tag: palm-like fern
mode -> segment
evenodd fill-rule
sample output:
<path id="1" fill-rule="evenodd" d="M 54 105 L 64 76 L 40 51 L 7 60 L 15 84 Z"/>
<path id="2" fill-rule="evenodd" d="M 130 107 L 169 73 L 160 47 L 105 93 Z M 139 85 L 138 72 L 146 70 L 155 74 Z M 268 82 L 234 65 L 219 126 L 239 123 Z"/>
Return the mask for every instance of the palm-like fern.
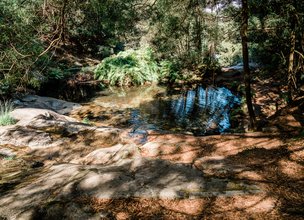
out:
<path id="1" fill-rule="evenodd" d="M 101 80 L 107 80 L 110 85 L 120 85 L 120 86 L 132 84 L 135 85 L 139 85 L 143 84 L 148 81 L 151 82 L 157 82 L 159 78 L 159 67 L 156 61 L 153 57 L 151 49 L 142 49 L 140 50 L 129 50 L 121 52 L 116 55 L 106 58 L 98 65 L 95 71 L 95 77 Z"/>

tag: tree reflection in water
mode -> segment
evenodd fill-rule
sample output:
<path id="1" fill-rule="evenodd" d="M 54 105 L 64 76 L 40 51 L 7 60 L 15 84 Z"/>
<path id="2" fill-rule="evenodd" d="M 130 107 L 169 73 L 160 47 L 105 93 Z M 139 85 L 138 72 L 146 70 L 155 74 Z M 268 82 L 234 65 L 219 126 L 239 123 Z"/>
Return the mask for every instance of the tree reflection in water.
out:
<path id="1" fill-rule="evenodd" d="M 139 109 L 133 109 L 131 112 L 131 116 L 130 123 L 136 127 L 141 127 L 144 125 L 154 125 L 158 128 L 164 130 L 179 131 L 183 132 L 186 131 L 190 131 L 197 135 L 202 135 L 216 133 L 221 133 L 230 128 L 230 121 L 229 114 L 234 105 L 240 103 L 239 98 L 232 94 L 231 91 L 226 88 L 207 87 L 206 89 L 200 86 L 198 88 L 182 92 L 181 94 L 176 95 L 164 96 L 156 99 L 152 102 L 148 104 L 139 106 Z"/>
<path id="2" fill-rule="evenodd" d="M 185 124 L 191 125 L 193 129 L 202 134 L 210 132 L 223 132 L 230 128 L 230 124 L 229 113 L 231 109 L 235 104 L 239 104 L 240 100 L 235 96 L 227 88 L 223 88 L 207 87 L 205 90 L 203 87 L 199 87 L 195 90 L 190 90 L 185 92 L 175 99 L 173 98 L 171 101 L 171 112 L 174 116 L 176 123 L 187 128 L 190 128 Z"/>

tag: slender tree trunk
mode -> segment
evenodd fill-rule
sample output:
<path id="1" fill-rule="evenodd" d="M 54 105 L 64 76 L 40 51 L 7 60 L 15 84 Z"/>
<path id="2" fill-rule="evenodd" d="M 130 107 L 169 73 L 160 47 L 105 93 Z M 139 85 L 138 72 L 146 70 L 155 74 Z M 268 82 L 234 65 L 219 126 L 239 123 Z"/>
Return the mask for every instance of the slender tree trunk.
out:
<path id="1" fill-rule="evenodd" d="M 241 32 L 242 46 L 243 62 L 244 78 L 246 97 L 246 102 L 250 119 L 249 128 L 251 129 L 255 129 L 255 114 L 253 108 L 252 102 L 251 87 L 251 79 L 249 65 L 248 43 L 248 36 L 247 32 L 248 28 L 248 19 L 249 15 L 248 2 L 247 0 L 242 0 L 242 19 Z"/>
<path id="2" fill-rule="evenodd" d="M 68 2 L 68 0 L 64 0 L 63 3 L 60 14 L 60 21 L 59 23 L 60 27 L 60 31 L 59 36 L 60 40 L 64 43 L 66 38 L 66 9 Z"/>
<path id="3" fill-rule="evenodd" d="M 201 34 L 202 36 L 200 16 L 197 12 L 195 20 L 196 22 L 196 38 L 195 42 L 196 46 L 196 49 L 199 55 L 201 55 L 202 51 L 202 38 Z"/>
<path id="4" fill-rule="evenodd" d="M 48 4 L 47 0 L 44 0 L 43 7 L 43 17 L 45 17 L 47 13 L 46 11 L 47 5 Z"/>
<path id="5" fill-rule="evenodd" d="M 291 104 L 293 100 L 293 98 L 292 96 L 295 82 L 294 71 L 294 62 L 295 48 L 296 40 L 295 25 L 293 24 L 292 30 L 290 38 L 290 51 L 289 55 L 288 72 L 288 104 Z"/>

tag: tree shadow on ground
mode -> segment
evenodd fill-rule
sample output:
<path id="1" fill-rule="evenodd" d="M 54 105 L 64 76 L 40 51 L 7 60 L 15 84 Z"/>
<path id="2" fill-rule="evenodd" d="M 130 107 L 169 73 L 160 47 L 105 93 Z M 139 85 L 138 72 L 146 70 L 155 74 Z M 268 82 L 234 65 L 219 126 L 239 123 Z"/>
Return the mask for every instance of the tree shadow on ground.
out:
<path id="1" fill-rule="evenodd" d="M 231 134 L 201 137 L 194 137 L 190 135 L 178 134 L 148 133 L 147 144 L 135 144 L 140 154 L 131 154 L 106 164 L 95 162 L 82 163 L 72 162 L 77 157 L 83 157 L 97 149 L 106 148 L 121 141 L 117 135 L 107 144 L 111 136 L 103 135 L 97 135 L 93 132 L 67 137 L 70 142 L 57 148 L 52 148 L 53 162 L 47 165 L 50 155 L 48 151 L 37 150 L 30 152 L 35 156 L 39 155 L 41 162 L 46 164 L 44 168 L 37 170 L 34 175 L 28 175 L 12 187 L 1 194 L 0 201 L 0 217 L 13 217 L 10 213 L 15 212 L 17 218 L 22 219 L 152 219 L 287 219 L 298 219 L 304 217 L 303 202 L 304 179 L 303 168 L 304 164 L 303 151 L 304 139 L 294 140 L 286 133 L 270 134 L 259 133 L 251 134 Z M 109 159 L 113 156 L 109 152 Z"/>
<path id="2" fill-rule="evenodd" d="M 93 217 L 104 219 L 117 219 L 127 217 L 124 219 L 204 219 L 225 218 L 229 219 L 242 218 L 265 218 L 269 219 L 282 218 L 303 218 L 303 161 L 301 143 L 297 143 L 298 147 L 281 144 L 270 146 L 268 141 L 277 137 L 265 135 L 249 137 L 256 140 L 253 144 L 257 147 L 246 145 L 246 136 L 240 135 L 195 138 L 191 136 L 177 135 L 175 139 L 166 139 L 166 143 L 160 143 L 161 134 L 151 138 L 162 148 L 171 147 L 167 144 L 179 144 L 178 147 L 166 152 L 162 151 L 141 163 L 139 158 L 128 161 L 122 164 L 114 164 L 107 166 L 97 164 L 93 165 L 62 164 L 53 166 L 37 171 L 37 178 L 32 182 L 26 179 L 12 191 L 6 195 L 2 194 L 1 204 L 9 209 L 20 210 L 20 216 L 28 215 L 30 219 L 70 219 L 86 219 Z M 160 195 L 161 191 L 171 186 L 174 190 L 168 193 L 174 193 L 174 198 L 165 198 L 151 197 L 149 193 L 154 189 L 156 195 Z M 201 148 L 194 156 L 195 160 L 183 161 L 182 157 L 175 155 L 190 153 Z M 186 184 L 193 183 L 190 192 L 183 191 L 180 184 L 174 184 L 178 180 Z M 252 193 L 244 185 L 257 185 L 263 190 L 259 193 Z M 242 191 L 228 196 L 226 191 Z M 193 148 L 186 149 L 183 145 L 193 145 Z M 204 160 L 200 163 L 194 163 L 200 159 Z M 196 185 L 200 185 L 199 190 L 195 190 Z M 31 210 L 29 215 L 25 210 Z M 220 157 L 213 158 L 221 153 Z M 193 198 L 189 197 L 192 192 Z M 237 141 L 231 144 L 232 140 Z M 167 156 L 167 161 L 163 156 Z M 242 146 L 238 145 L 243 142 Z M 109 193 L 108 197 L 105 192 Z"/>

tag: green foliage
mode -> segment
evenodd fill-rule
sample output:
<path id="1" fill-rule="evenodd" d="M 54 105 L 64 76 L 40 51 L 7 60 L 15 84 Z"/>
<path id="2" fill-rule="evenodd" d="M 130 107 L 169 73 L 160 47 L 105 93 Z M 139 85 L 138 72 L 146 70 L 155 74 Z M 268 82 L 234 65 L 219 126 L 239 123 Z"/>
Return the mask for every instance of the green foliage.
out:
<path id="1" fill-rule="evenodd" d="M 162 60 L 159 65 L 160 73 L 161 77 L 169 80 L 169 82 L 173 82 L 177 80 L 182 79 L 182 76 L 180 72 L 180 63 L 179 65 L 177 61 Z"/>
<path id="2" fill-rule="evenodd" d="M 86 59 L 88 54 L 94 58 L 101 59 L 106 57 L 95 71 L 96 78 L 107 81 L 112 85 L 138 85 L 147 82 L 155 82 L 164 77 L 172 82 L 194 74 L 199 74 L 205 71 L 216 72 L 219 66 L 226 66 L 240 62 L 241 56 L 241 47 L 239 34 L 240 20 L 240 6 L 234 1 L 223 1 L 164 0 L 152 1 L 130 0 L 92 0 L 88 1 L 54 0 L 0 0 L 0 95 L 7 96 L 17 91 L 23 91 L 27 88 L 38 90 L 43 82 L 58 80 L 65 81 L 73 72 L 68 70 L 75 61 L 84 60 L 89 64 L 93 63 Z M 250 60 L 275 68 L 287 69 L 290 50 L 290 39 L 291 33 L 296 32 L 296 43 L 294 63 L 294 70 L 297 81 L 303 80 L 304 61 L 303 54 L 304 18 L 303 13 L 304 1 L 285 1 L 281 0 L 271 1 L 251 0 L 250 5 L 250 13 L 248 33 Z M 54 62 L 53 56 L 61 62 L 61 58 L 67 59 L 71 62 L 65 66 L 59 66 Z M 152 47 L 155 52 L 156 58 L 150 49 L 134 49 Z M 69 53 L 74 56 L 65 56 Z M 204 65 L 204 69 L 199 68 Z"/>
<path id="3" fill-rule="evenodd" d="M 13 104 L 12 102 L 8 100 L 9 101 L 0 101 L 0 126 L 2 126 L 11 125 L 16 123 L 16 120 L 10 116 L 10 112 L 14 111 L 13 110 Z"/>
<path id="4" fill-rule="evenodd" d="M 39 28 L 39 20 L 35 13 L 40 1 L 27 1 L 22 4 L 22 1 L 16 0 L 4 0 L 0 2 L 0 70 L 0 94 L 4 95 L 9 94 L 26 87 L 39 88 L 42 78 L 41 67 L 38 63 L 42 63 L 49 57 L 46 55 L 37 56 L 44 50 L 43 44 L 37 35 L 37 31 Z"/>
<path id="5" fill-rule="evenodd" d="M 67 79 L 68 78 L 75 73 L 76 73 L 82 69 L 78 68 L 72 68 L 68 69 L 67 67 L 58 66 L 56 67 L 51 67 L 49 68 L 47 73 L 45 74 L 48 79 L 51 80 L 58 80 L 58 81 Z"/>
<path id="6" fill-rule="evenodd" d="M 63 41 L 67 45 L 73 45 L 75 52 L 88 53 L 94 54 L 94 56 L 104 57 L 122 49 L 121 36 L 127 37 L 134 34 L 135 25 L 137 14 L 132 5 L 138 0 L 128 0 L 124 1 L 116 0 L 95 0 L 89 1 L 51 0 L 47 1 L 39 0 L 35 1 L 11 0 L 0 0 L 0 95 L 8 96 L 16 91 L 20 92 L 27 91 L 27 88 L 38 90 L 42 84 L 49 80 L 65 80 L 71 72 L 64 70 L 66 69 L 52 64 L 52 56 L 55 54 L 52 46 L 59 48 Z"/>
<path id="7" fill-rule="evenodd" d="M 236 64 L 241 62 L 242 58 L 242 47 L 240 43 L 234 43 L 230 41 L 225 41 L 221 43 L 219 50 L 219 59 L 218 61 L 221 66 L 228 66 Z"/>
<path id="8" fill-rule="evenodd" d="M 89 125 L 93 125 L 93 124 L 90 120 L 89 118 L 85 117 L 84 119 L 83 117 L 82 123 Z"/>
<path id="9" fill-rule="evenodd" d="M 7 156 L 9 157 L 5 157 L 4 160 L 10 161 L 15 159 L 15 156 Z"/>
<path id="10" fill-rule="evenodd" d="M 48 78 L 53 79 L 59 80 L 64 78 L 64 72 L 59 68 L 51 68 L 49 69 Z"/>
<path id="11" fill-rule="evenodd" d="M 159 66 L 153 56 L 152 49 L 147 49 L 135 50 L 130 50 L 124 51 L 110 57 L 104 59 L 97 67 L 95 71 L 95 77 L 100 80 L 108 81 L 109 85 L 117 85 L 121 86 L 128 85 L 141 85 L 147 82 L 157 82 L 160 76 Z"/>

